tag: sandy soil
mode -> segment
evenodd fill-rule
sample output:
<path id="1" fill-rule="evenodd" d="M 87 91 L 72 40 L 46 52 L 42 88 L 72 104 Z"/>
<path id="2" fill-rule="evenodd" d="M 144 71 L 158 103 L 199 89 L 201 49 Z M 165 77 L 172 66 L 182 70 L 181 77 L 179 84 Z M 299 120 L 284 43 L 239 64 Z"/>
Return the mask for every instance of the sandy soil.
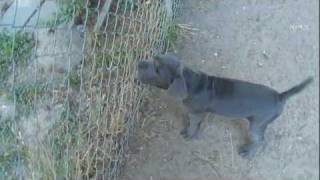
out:
<path id="1" fill-rule="evenodd" d="M 182 15 L 179 19 L 179 23 L 188 24 L 199 30 L 178 41 L 177 52 L 183 59 L 185 64 L 213 75 L 240 79 L 271 86 L 279 91 L 283 91 L 300 82 L 308 76 L 314 76 L 316 81 L 303 92 L 289 100 L 282 115 L 268 127 L 265 137 L 267 144 L 251 159 L 243 159 L 237 153 L 238 147 L 245 142 L 247 124 L 245 120 L 236 121 L 215 115 L 209 115 L 203 125 L 200 138 L 196 140 L 186 141 L 178 134 L 182 127 L 179 110 L 173 101 L 162 91 L 151 88 L 147 97 L 149 103 L 145 105 L 144 112 L 147 116 L 142 122 L 135 138 L 131 143 L 124 174 L 120 179 L 131 180 L 232 180 L 264 179 L 277 180 L 314 180 L 319 179 L 319 118 L 318 114 L 319 108 L 318 39 L 318 1 L 310 0 L 258 0 L 185 0 L 183 4 Z"/>

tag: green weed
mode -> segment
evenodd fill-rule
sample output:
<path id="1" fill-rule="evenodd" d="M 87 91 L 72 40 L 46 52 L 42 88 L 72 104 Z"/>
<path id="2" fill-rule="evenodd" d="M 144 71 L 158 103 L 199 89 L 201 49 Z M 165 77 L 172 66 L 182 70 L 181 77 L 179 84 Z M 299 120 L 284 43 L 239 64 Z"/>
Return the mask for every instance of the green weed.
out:
<path id="1" fill-rule="evenodd" d="M 173 23 L 169 25 L 166 32 L 165 31 L 165 36 L 164 40 L 165 44 L 165 49 L 170 50 L 168 51 L 174 50 L 175 46 L 175 44 L 178 38 L 180 33 L 180 29 L 179 29 L 178 25 L 177 25 Z"/>
<path id="2" fill-rule="evenodd" d="M 15 178 L 11 176 L 13 176 L 17 170 L 23 166 L 27 159 L 28 153 L 26 146 L 20 145 L 18 143 L 18 136 L 14 129 L 14 123 L 12 119 L 5 119 L 7 120 L 3 120 L 0 124 L 0 145 L 1 143 L 0 150 L 0 178 L 3 179 L 8 179 Z"/>
<path id="3" fill-rule="evenodd" d="M 13 64 L 14 65 L 26 65 L 30 57 L 35 43 L 33 38 L 29 33 L 25 32 L 19 31 L 15 33 L 11 33 L 5 30 L 1 32 L 0 33 L 0 80 L 3 80 L 9 76 L 11 72 Z"/>
<path id="4" fill-rule="evenodd" d="M 79 18 L 83 21 L 85 18 L 84 16 L 88 15 L 89 17 L 93 15 L 95 11 L 95 8 L 94 8 L 92 3 L 89 2 L 88 8 L 87 6 L 87 2 L 84 0 L 74 0 L 76 1 L 68 0 L 64 0 L 59 3 L 59 7 L 58 12 L 54 15 L 52 19 L 46 22 L 41 23 L 39 24 L 44 24 L 45 26 L 53 28 L 63 23 L 67 23 L 71 21 L 75 18 Z"/>
<path id="5" fill-rule="evenodd" d="M 8 93 L 10 90 L 9 88 L 5 89 L 3 89 L 3 91 L 7 91 L 8 96 L 8 99 L 12 101 L 16 100 L 16 105 L 18 112 L 24 115 L 28 115 L 31 111 L 33 109 L 34 109 L 36 104 L 35 101 L 43 96 L 47 91 L 47 85 L 39 82 L 40 83 L 18 83 L 15 85 L 12 93 Z"/>

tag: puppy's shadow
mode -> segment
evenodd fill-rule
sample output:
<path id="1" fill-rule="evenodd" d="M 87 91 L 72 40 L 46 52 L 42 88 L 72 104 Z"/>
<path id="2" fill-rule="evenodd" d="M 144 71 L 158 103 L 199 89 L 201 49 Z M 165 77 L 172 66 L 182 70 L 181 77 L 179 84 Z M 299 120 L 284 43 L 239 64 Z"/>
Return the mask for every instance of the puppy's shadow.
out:
<path id="1" fill-rule="evenodd" d="M 244 143 L 248 141 L 248 133 L 247 135 L 249 123 L 244 119 L 238 120 L 240 119 L 235 119 L 214 114 L 207 114 L 206 119 L 203 124 L 203 128 L 202 133 L 206 133 L 204 136 L 211 138 L 218 142 L 223 141 L 229 137 L 231 135 L 233 143 L 237 146 L 239 146 Z"/>

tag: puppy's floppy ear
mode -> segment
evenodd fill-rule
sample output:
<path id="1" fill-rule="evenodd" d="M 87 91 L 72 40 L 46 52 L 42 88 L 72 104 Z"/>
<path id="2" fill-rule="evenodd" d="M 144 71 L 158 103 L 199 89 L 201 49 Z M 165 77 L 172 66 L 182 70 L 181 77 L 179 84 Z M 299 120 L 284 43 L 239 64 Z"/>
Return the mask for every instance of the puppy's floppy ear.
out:
<path id="1" fill-rule="evenodd" d="M 170 85 L 167 92 L 168 92 L 168 94 L 175 97 L 179 99 L 185 99 L 188 95 L 188 94 L 185 81 L 184 80 L 183 76 L 178 76 L 178 77 L 174 79 L 172 83 Z"/>
<path id="2" fill-rule="evenodd" d="M 158 55 L 154 56 L 154 60 L 155 62 L 165 66 L 169 68 L 174 72 L 176 72 L 178 68 L 179 68 L 181 63 L 180 63 L 178 58 L 175 54 L 171 53 L 169 53 L 162 55 Z"/>
<path id="3" fill-rule="evenodd" d="M 200 91 L 203 90 L 204 87 L 207 79 L 205 75 L 201 74 L 202 73 L 195 72 L 188 68 L 184 68 L 182 72 L 182 77 L 184 78 L 185 84 L 187 91 L 188 94 L 191 95 L 195 94 Z"/>

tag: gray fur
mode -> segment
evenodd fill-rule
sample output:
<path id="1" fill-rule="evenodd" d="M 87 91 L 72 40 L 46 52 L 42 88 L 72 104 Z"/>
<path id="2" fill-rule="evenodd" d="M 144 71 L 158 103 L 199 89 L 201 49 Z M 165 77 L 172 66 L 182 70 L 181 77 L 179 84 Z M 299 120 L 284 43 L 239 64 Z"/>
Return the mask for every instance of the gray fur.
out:
<path id="1" fill-rule="evenodd" d="M 280 115 L 288 98 L 302 91 L 306 86 L 312 82 L 312 77 L 285 92 L 280 93 L 266 86 L 238 80 L 211 76 L 201 72 L 196 72 L 187 67 L 183 66 L 176 55 L 172 54 L 157 55 L 151 60 L 140 62 L 138 66 L 138 80 L 145 84 L 168 90 L 169 94 L 181 100 L 188 113 L 185 119 L 185 128 L 181 131 L 181 135 L 188 139 L 196 136 L 203 118 L 203 114 L 210 112 L 225 116 L 236 118 L 245 118 L 249 120 L 249 142 L 239 149 L 239 154 L 244 157 L 255 154 L 257 147 L 264 141 L 264 133 L 268 125 Z"/>

